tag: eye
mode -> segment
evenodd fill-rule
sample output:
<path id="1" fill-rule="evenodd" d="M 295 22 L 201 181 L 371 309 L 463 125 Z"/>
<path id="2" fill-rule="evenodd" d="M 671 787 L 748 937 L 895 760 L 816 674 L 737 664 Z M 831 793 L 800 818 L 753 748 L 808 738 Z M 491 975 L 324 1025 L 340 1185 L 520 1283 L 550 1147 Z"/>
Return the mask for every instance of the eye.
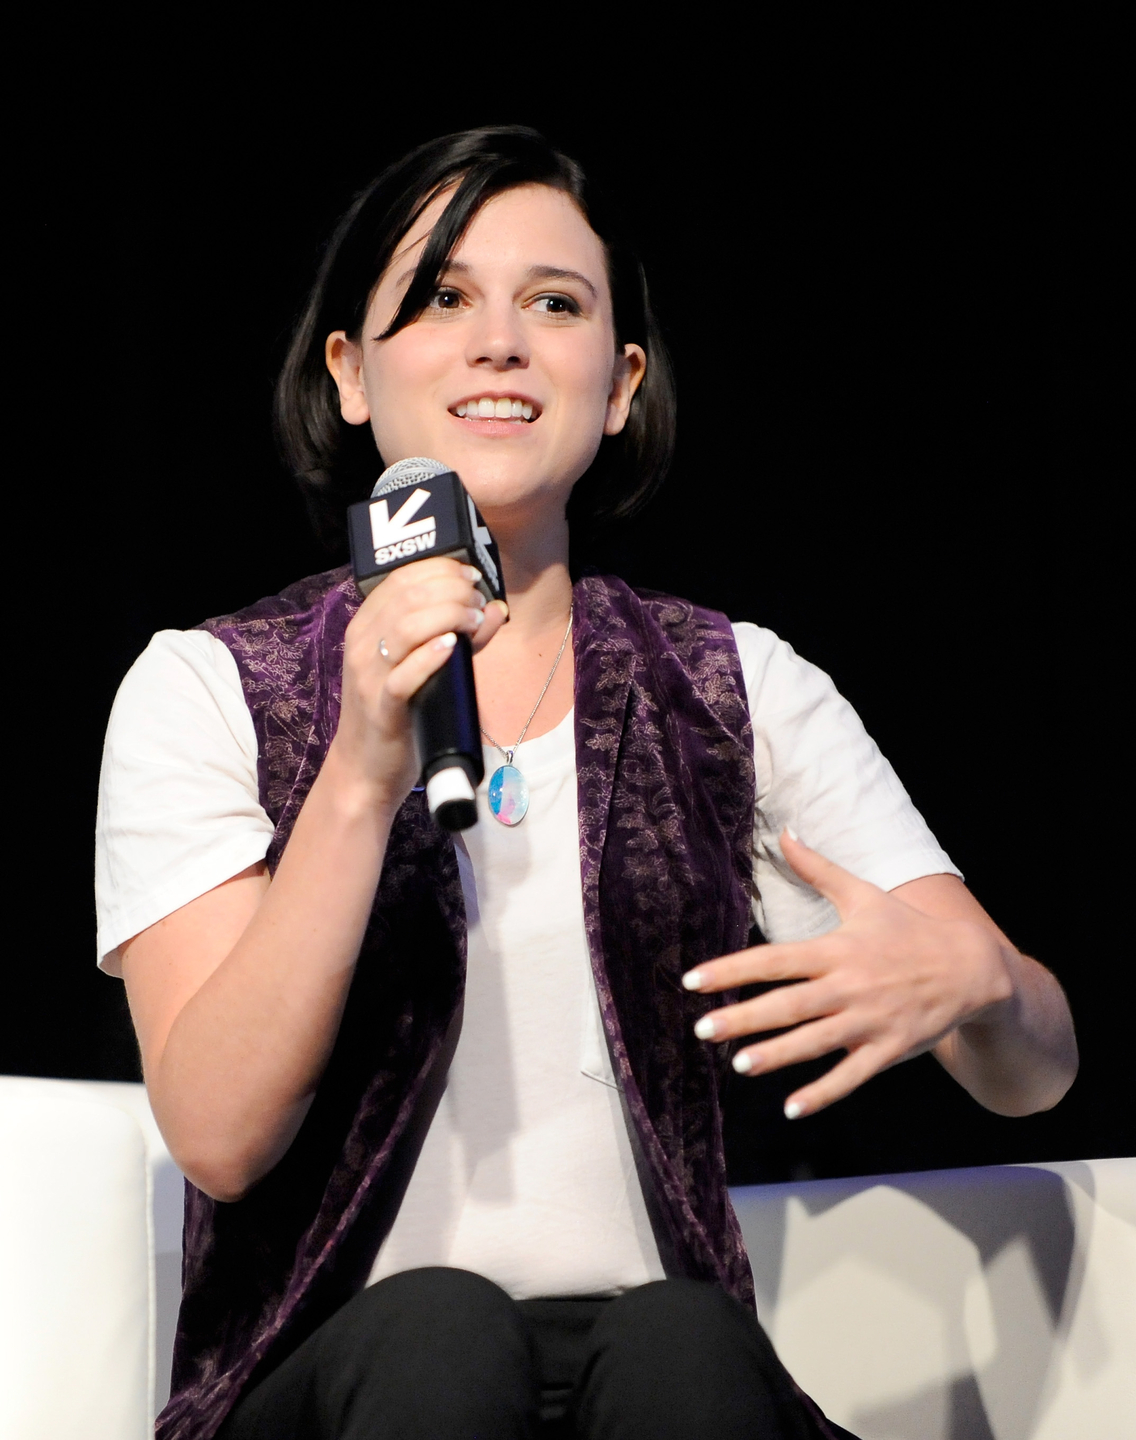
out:
<path id="1" fill-rule="evenodd" d="M 580 305 L 569 296 L 557 293 L 540 295 L 532 302 L 532 306 L 537 312 L 552 315 L 580 315 Z"/>
<path id="2" fill-rule="evenodd" d="M 430 302 L 430 308 L 451 311 L 459 309 L 463 302 L 463 297 L 460 291 L 449 287 L 445 287 L 435 292 Z"/>

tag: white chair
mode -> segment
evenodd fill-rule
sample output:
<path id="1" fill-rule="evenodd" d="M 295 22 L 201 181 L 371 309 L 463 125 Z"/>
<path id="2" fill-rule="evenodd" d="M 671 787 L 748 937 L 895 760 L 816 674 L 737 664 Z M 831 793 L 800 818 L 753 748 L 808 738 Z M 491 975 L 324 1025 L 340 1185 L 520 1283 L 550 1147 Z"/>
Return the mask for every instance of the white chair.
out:
<path id="1" fill-rule="evenodd" d="M 1136 1434 L 1136 1160 L 1103 1160 L 738 1188 L 732 1193 L 753 1262 L 760 1316 L 790 1370 L 833 1418 L 867 1440 L 1131 1440 Z M 181 1184 L 139 1086 L 0 1078 L 0 1440 L 143 1440 L 166 1396 L 180 1272 Z"/>
<path id="2" fill-rule="evenodd" d="M 1133 1440 L 1136 1435 L 1136 1159 L 1109 1159 L 738 1188 L 732 1194 L 754 1270 L 760 1316 L 790 1372 L 832 1418 L 865 1440 Z"/>
<path id="3" fill-rule="evenodd" d="M 153 1433 L 153 1417 L 168 1396 L 170 1360 L 180 1291 L 182 1180 L 162 1140 L 141 1085 L 0 1077 L 0 1440 L 144 1440 Z"/>

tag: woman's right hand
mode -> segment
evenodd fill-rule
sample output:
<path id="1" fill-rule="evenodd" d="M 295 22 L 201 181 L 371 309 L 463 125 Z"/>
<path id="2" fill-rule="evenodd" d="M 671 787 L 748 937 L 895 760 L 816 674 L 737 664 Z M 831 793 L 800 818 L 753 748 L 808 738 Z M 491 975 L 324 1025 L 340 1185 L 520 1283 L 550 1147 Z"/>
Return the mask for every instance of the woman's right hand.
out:
<path id="1" fill-rule="evenodd" d="M 469 635 L 475 651 L 484 647 L 508 617 L 508 607 L 503 601 L 486 602 L 475 584 L 480 572 L 451 558 L 432 557 L 398 568 L 371 592 L 347 628 L 345 638 L 341 718 L 328 758 L 373 789 L 379 807 L 396 810 L 415 782 L 418 774 L 409 718 L 409 701 L 431 675 L 446 662 L 460 633 Z"/>

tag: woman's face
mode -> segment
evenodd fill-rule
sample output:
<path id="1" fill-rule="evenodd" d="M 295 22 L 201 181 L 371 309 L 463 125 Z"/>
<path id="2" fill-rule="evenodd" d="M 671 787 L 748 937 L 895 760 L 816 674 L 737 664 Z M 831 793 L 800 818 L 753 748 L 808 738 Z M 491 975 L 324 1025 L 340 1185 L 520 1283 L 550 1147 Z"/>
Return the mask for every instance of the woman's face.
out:
<path id="1" fill-rule="evenodd" d="M 371 298 L 359 345 L 337 331 L 327 342 L 327 362 L 339 385 L 343 417 L 354 425 L 369 422 L 386 465 L 415 454 L 436 458 L 457 471 L 492 527 L 562 516 L 567 495 L 593 459 L 603 435 L 621 431 L 645 364 L 643 349 L 632 344 L 616 355 L 611 298 L 602 244 L 567 194 L 547 187 L 532 185 L 509 190 L 489 200 L 474 217 L 421 317 L 387 340 L 378 339 L 395 314 L 432 228 L 450 195 L 439 196 L 407 235 Z"/>

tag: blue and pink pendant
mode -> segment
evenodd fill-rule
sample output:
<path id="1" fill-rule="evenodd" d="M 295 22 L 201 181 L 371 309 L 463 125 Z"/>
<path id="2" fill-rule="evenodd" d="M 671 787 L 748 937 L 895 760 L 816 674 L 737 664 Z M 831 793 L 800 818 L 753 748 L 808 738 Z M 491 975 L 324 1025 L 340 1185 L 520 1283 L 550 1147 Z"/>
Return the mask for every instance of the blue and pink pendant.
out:
<path id="1" fill-rule="evenodd" d="M 523 820 L 529 807 L 529 790 L 525 778 L 520 770 L 512 764 L 512 752 L 508 752 L 506 763 L 497 768 L 490 777 L 488 788 L 488 802 L 491 813 L 498 822 L 508 827 L 516 826 Z"/>

